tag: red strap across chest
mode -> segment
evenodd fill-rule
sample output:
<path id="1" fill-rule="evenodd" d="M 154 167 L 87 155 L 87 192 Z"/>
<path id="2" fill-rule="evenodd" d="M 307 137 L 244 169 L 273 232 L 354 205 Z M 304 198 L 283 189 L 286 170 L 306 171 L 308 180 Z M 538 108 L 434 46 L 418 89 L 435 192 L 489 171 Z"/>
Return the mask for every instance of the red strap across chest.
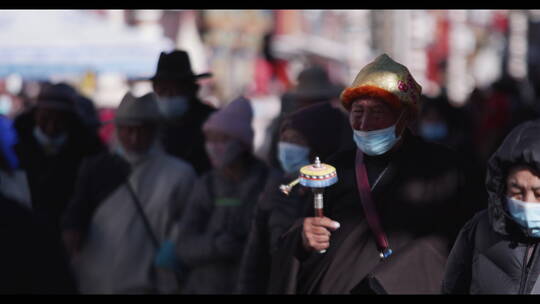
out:
<path id="1" fill-rule="evenodd" d="M 374 234 L 379 249 L 382 253 L 382 257 L 387 257 L 387 255 L 391 254 L 386 234 L 382 228 L 375 204 L 373 200 L 371 190 L 365 165 L 363 161 L 363 153 L 357 149 L 355 166 L 356 172 L 356 177 L 357 187 L 361 200 L 364 212 L 370 228 Z"/>

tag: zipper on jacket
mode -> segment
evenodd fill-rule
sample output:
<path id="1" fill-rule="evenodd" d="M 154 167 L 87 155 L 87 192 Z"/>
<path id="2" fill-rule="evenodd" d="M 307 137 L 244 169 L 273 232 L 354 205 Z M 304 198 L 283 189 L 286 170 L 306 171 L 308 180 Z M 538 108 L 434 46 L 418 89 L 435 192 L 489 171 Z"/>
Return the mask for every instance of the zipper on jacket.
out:
<path id="1" fill-rule="evenodd" d="M 536 245 L 537 244 L 528 244 L 525 253 L 523 261 L 523 267 L 524 271 L 522 273 L 520 286 L 518 294 L 523 294 L 527 285 L 527 284 L 529 277 L 529 271 L 533 263 L 535 253 Z"/>

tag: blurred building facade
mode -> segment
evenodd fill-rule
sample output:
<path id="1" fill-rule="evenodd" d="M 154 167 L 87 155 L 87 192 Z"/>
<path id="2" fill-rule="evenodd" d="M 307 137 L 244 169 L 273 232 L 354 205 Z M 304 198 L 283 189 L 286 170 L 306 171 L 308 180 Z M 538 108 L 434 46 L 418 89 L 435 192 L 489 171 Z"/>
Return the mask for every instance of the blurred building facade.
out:
<path id="1" fill-rule="evenodd" d="M 254 95 L 279 94 L 292 85 L 299 71 L 309 63 L 316 62 L 327 68 L 333 81 L 344 84 L 350 83 L 361 67 L 383 52 L 409 67 L 423 87 L 426 95 L 435 96 L 444 91 L 455 105 L 462 105 L 475 87 L 486 87 L 505 74 L 521 81 L 538 83 L 540 60 L 535 51 L 540 43 L 538 26 L 540 14 L 535 10 L 84 10 L 87 14 L 98 16 L 112 28 L 126 26 L 146 37 L 164 37 L 171 41 L 173 47 L 186 49 L 190 54 L 195 73 L 212 72 L 215 76 L 203 84 L 202 94 L 209 102 L 219 106 L 241 94 Z M 100 82 L 105 87 L 118 85 L 113 83 L 128 83 L 124 90 L 135 84 L 141 93 L 152 89 L 146 82 L 117 75 L 82 75 L 76 81 L 83 91 L 95 96 L 99 105 L 103 94 L 98 92 Z M 103 106 L 113 106 L 107 102 L 103 102 Z"/>

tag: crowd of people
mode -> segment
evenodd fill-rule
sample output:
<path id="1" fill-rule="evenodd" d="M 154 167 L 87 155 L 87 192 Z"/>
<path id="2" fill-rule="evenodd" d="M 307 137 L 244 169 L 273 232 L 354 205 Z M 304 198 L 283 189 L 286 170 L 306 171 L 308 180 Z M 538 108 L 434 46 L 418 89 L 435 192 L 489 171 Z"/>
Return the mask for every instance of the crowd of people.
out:
<path id="1" fill-rule="evenodd" d="M 127 91 L 114 113 L 114 139 L 108 144 L 99 137 L 100 122 L 92 102 L 66 83 L 43 86 L 33 105 L 12 120 L 0 116 L 0 235 L 7 245 L 0 253 L 0 293 L 107 294 L 349 294 L 540 293 L 539 281 L 540 203 L 540 118 L 536 108 L 521 101 L 519 90 L 510 79 L 503 79 L 488 89 L 476 89 L 462 109 L 452 105 L 443 92 L 436 98 L 427 98 L 407 67 L 383 54 L 361 69 L 351 85 L 333 84 L 323 66 L 311 65 L 299 74 L 297 85 L 282 95 L 281 111 L 264 134 L 270 142 L 268 155 L 264 160 L 255 155 L 252 100 L 242 95 L 217 109 L 200 100 L 198 80 L 212 74 L 194 74 L 186 51 L 177 50 L 161 54 L 152 81 L 154 91 L 139 97 Z M 313 213 L 313 192 L 308 187 L 293 187 L 286 196 L 279 187 L 297 178 L 301 169 L 318 159 L 335 167 L 339 182 L 325 189 L 323 215 Z"/>

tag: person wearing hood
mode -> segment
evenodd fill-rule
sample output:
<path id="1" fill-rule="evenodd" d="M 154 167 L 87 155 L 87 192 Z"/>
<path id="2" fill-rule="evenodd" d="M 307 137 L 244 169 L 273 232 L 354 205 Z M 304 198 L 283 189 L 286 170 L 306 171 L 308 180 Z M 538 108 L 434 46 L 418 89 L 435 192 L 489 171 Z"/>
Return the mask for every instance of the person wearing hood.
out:
<path id="1" fill-rule="evenodd" d="M 166 152 L 191 164 L 199 176 L 212 167 L 205 148 L 204 136 L 202 132 L 202 126 L 209 116 L 216 109 L 202 102 L 197 95 L 200 87 L 196 80 L 203 78 L 210 77 L 211 73 L 195 74 L 192 70 L 188 52 L 181 50 L 175 50 L 169 53 L 161 52 L 158 62 L 156 73 L 151 79 L 154 91 L 158 97 L 158 106 L 163 118 L 164 126 L 161 131 L 160 135 L 163 146 Z"/>
<path id="2" fill-rule="evenodd" d="M 265 164 L 253 156 L 253 141 L 254 133 L 251 127 L 253 112 L 249 99 L 239 97 L 223 108 L 211 115 L 203 127 L 206 138 L 206 147 L 213 169 L 201 176 L 195 185 L 186 210 L 178 222 L 176 237 L 172 240 L 176 246 L 174 251 L 167 253 L 167 247 L 161 250 L 162 262 L 165 262 L 167 256 L 178 259 L 176 263 L 186 273 L 181 293 L 194 294 L 234 294 L 242 253 L 246 243 L 255 206 L 266 184 L 269 171 Z"/>
<path id="3" fill-rule="evenodd" d="M 0 222 L 2 226 L 0 230 L 0 239 L 5 245 L 0 252 L 0 295 L 15 294 L 76 294 L 77 290 L 74 276 L 70 269 L 67 257 L 59 239 L 51 229 L 50 225 L 34 214 L 30 209 L 0 192 Z"/>
<path id="4" fill-rule="evenodd" d="M 373 293 L 378 294 L 439 293 L 446 259 L 460 226 L 475 213 L 468 210 L 471 206 L 466 199 L 467 183 L 457 155 L 445 147 L 422 140 L 407 129 L 418 115 L 421 89 L 406 67 L 383 54 L 361 70 L 350 87 L 341 92 L 341 101 L 348 112 L 356 147 L 336 154 L 325 161 L 337 169 L 338 183 L 324 189 L 324 217 L 314 217 L 313 207 L 295 222 L 283 236 L 273 256 L 270 278 L 269 294 L 326 294 Z"/>
<path id="5" fill-rule="evenodd" d="M 170 236 L 174 221 L 183 212 L 185 204 L 196 178 L 196 173 L 188 163 L 165 153 L 161 147 L 158 138 L 158 128 L 161 118 L 157 104 L 157 98 L 153 92 L 137 98 L 128 92 L 124 97 L 118 108 L 115 120 L 118 142 L 111 152 L 106 152 L 87 160 L 81 168 L 74 196 L 64 218 L 64 242 L 71 255 L 73 267 L 76 273 L 80 292 L 86 294 L 149 294 L 178 292 L 178 283 L 174 273 L 168 269 L 157 267 L 154 262 L 158 249 Z"/>
<path id="6" fill-rule="evenodd" d="M 540 163 L 540 121 L 527 121 L 512 130 L 489 160 L 485 185 L 488 193 L 488 208 L 478 213 L 464 225 L 450 254 L 442 287 L 443 293 L 454 294 L 540 294 L 540 269 L 538 245 L 540 241 Z"/>
<path id="7" fill-rule="evenodd" d="M 5 246 L 0 253 L 0 294 L 72 294 L 77 292 L 73 275 L 70 271 L 67 256 L 55 230 L 42 218 L 35 215 L 32 209 L 29 189 L 25 171 L 20 168 L 19 161 L 12 147 L 17 143 L 17 135 L 11 120 L 0 114 L 0 222 L 3 227 L 0 231 L 0 240 L 10 246 Z"/>
<path id="8" fill-rule="evenodd" d="M 97 132 L 101 125 L 101 123 L 94 102 L 80 93 L 72 86 L 66 83 L 62 82 L 55 85 L 60 88 L 66 92 L 66 93 L 71 94 L 75 104 L 75 109 L 84 125 L 91 130 Z"/>
<path id="9" fill-rule="evenodd" d="M 268 183 L 256 208 L 246 248 L 243 255 L 239 280 L 237 288 L 240 294 L 263 294 L 267 292 L 268 281 L 270 273 L 271 256 L 277 246 L 280 237 L 293 223 L 297 218 L 301 217 L 306 208 L 311 206 L 308 202 L 310 198 L 311 190 L 303 187 L 294 187 L 287 196 L 279 190 L 281 184 L 287 184 L 298 177 L 300 168 L 311 163 L 318 156 L 323 162 L 338 151 L 353 147 L 352 132 L 345 113 L 327 102 L 316 104 L 291 113 L 282 124 L 278 146 L 278 157 L 282 170 L 273 170 Z M 334 128 L 327 128 L 330 124 Z"/>
<path id="10" fill-rule="evenodd" d="M 14 127 L 17 132 L 18 141 L 14 147 L 20 166 L 26 173 L 30 190 L 33 211 L 50 221 L 52 226 L 59 231 L 61 216 L 72 195 L 78 170 L 84 158 L 98 154 L 105 149 L 97 134 L 81 123 L 76 107 L 72 92 L 62 85 L 51 85 L 43 88 L 37 98 L 36 106 L 16 117 L 14 121 Z"/>

